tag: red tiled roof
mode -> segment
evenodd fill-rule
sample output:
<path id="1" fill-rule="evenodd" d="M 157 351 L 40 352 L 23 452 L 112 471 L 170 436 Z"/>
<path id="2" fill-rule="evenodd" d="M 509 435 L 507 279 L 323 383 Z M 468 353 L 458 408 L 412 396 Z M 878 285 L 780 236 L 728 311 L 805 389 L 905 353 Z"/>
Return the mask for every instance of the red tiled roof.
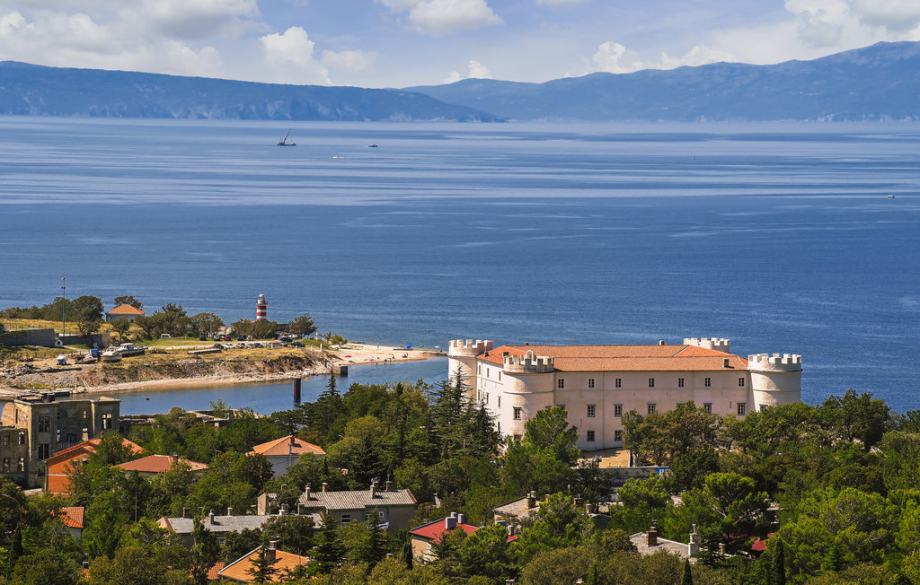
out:
<path id="1" fill-rule="evenodd" d="M 773 537 L 776 533 L 769 533 L 767 539 L 761 539 L 759 538 L 754 541 L 751 546 L 751 550 L 755 552 L 764 552 L 768 547 L 768 543 L 769 539 Z"/>
<path id="2" fill-rule="evenodd" d="M 81 506 L 76 506 L 72 507 L 62 507 L 59 517 L 66 527 L 71 528 L 80 529 L 84 529 L 84 518 L 85 508 Z"/>
<path id="3" fill-rule="evenodd" d="M 65 494 L 70 492 L 70 481 L 68 475 L 72 468 L 71 461 L 88 457 L 95 452 L 101 442 L 101 438 L 94 438 L 55 452 L 46 460 L 47 480 L 47 492 L 57 494 Z M 122 439 L 122 444 L 128 448 L 135 456 L 143 451 L 140 446 L 126 439 Z"/>
<path id="4" fill-rule="evenodd" d="M 562 346 L 528 345 L 520 346 L 504 345 L 491 350 L 478 359 L 497 365 L 502 365 L 504 352 L 519 357 L 532 350 L 537 356 L 549 356 L 554 358 L 554 366 L 557 371 L 583 372 L 606 371 L 711 371 L 724 370 L 724 359 L 729 359 L 729 369 L 743 370 L 747 368 L 747 360 L 739 356 L 711 349 L 685 345 L 656 345 L 634 346 L 613 345 L 581 346 Z"/>
<path id="5" fill-rule="evenodd" d="M 443 535 L 449 531 L 446 527 L 445 519 L 442 518 L 423 525 L 410 531 L 410 535 L 421 537 L 436 543 L 440 542 Z M 479 527 L 464 523 L 456 526 L 468 534 L 472 534 L 479 530 Z"/>
<path id="6" fill-rule="evenodd" d="M 122 304 L 113 308 L 107 312 L 107 315 L 125 315 L 142 316 L 145 314 L 143 310 L 137 308 L 131 305 L 126 304 Z"/>
<path id="7" fill-rule="evenodd" d="M 290 454 L 297 455 L 311 454 L 314 455 L 325 455 L 325 451 L 319 446 L 290 435 L 282 437 L 259 445 L 254 446 L 251 453 L 266 456 L 286 456 Z"/>
<path id="8" fill-rule="evenodd" d="M 152 455 L 120 464 L 115 466 L 126 471 L 136 471 L 140 473 L 165 473 L 174 467 L 178 462 L 187 465 L 191 471 L 197 471 L 207 469 L 207 465 L 182 458 L 166 455 Z"/>

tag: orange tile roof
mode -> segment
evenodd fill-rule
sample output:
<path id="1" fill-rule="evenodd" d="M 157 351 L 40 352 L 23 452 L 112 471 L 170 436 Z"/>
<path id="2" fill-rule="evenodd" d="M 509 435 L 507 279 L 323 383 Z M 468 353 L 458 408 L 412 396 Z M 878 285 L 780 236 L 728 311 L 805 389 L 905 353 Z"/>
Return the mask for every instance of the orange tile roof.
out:
<path id="1" fill-rule="evenodd" d="M 137 308 L 131 305 L 126 304 L 122 304 L 113 308 L 107 312 L 107 315 L 127 315 L 142 316 L 145 314 L 143 310 Z"/>
<path id="2" fill-rule="evenodd" d="M 187 465 L 191 471 L 197 471 L 207 469 L 208 465 L 189 460 L 168 455 L 152 455 L 120 464 L 115 466 L 126 471 L 136 471 L 140 473 L 164 473 L 170 470 L 178 462 Z"/>
<path id="3" fill-rule="evenodd" d="M 207 574 L 207 581 L 218 581 L 220 578 L 219 573 L 226 565 L 226 563 L 222 561 L 218 561 L 210 568 Z"/>
<path id="4" fill-rule="evenodd" d="M 84 529 L 84 518 L 85 508 L 81 506 L 75 506 L 73 507 L 62 507 L 60 513 L 59 517 L 66 527 L 71 528 L 80 529 Z"/>
<path id="5" fill-rule="evenodd" d="M 219 571 L 218 575 L 222 578 L 244 583 L 252 583 L 256 579 L 248 572 L 254 568 L 261 547 L 259 547 L 234 562 L 229 564 Z M 277 549 L 276 553 L 276 561 L 273 565 L 277 572 L 270 577 L 269 582 L 281 582 L 288 574 L 299 566 L 306 565 L 310 558 Z"/>
<path id="6" fill-rule="evenodd" d="M 101 442 L 101 438 L 94 438 L 55 452 L 46 460 L 47 480 L 47 492 L 57 494 L 69 494 L 70 486 L 69 474 L 72 468 L 71 461 L 88 457 L 95 452 Z M 135 455 L 142 453 L 142 448 L 135 443 L 126 439 L 122 439 L 122 444 L 128 448 Z"/>
<path id="7" fill-rule="evenodd" d="M 251 453 L 266 456 L 286 456 L 290 454 L 297 455 L 311 454 L 312 455 L 325 455 L 325 451 L 319 446 L 309 442 L 300 439 L 291 435 L 288 435 L 253 447 Z"/>
<path id="8" fill-rule="evenodd" d="M 627 346 L 619 345 L 569 346 L 526 345 L 520 346 L 505 345 L 492 349 L 478 359 L 497 365 L 502 365 L 504 352 L 516 356 L 522 356 L 528 351 L 532 351 L 538 356 L 549 356 L 554 358 L 554 367 L 558 372 L 632 371 L 715 371 L 724 369 L 724 359 L 728 357 L 730 369 L 747 369 L 747 360 L 739 356 L 711 349 L 685 345 L 661 345 Z"/>

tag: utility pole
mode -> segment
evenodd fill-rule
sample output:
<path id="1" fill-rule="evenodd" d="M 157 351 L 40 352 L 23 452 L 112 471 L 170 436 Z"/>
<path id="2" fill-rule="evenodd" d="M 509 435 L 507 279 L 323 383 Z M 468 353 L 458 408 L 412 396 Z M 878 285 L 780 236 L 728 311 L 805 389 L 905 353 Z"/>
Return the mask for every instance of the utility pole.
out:
<path id="1" fill-rule="evenodd" d="M 62 305 L 62 325 L 63 335 L 66 335 L 66 277 L 61 277 L 61 281 L 62 297 L 63 300 Z"/>

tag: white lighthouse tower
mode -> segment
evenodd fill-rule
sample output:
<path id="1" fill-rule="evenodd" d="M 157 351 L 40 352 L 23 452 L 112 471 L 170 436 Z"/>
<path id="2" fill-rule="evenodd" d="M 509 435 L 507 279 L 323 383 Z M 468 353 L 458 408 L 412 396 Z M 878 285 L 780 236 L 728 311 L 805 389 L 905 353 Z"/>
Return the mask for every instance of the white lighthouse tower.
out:
<path id="1" fill-rule="evenodd" d="M 256 308 L 256 320 L 258 321 L 267 320 L 267 302 L 264 294 L 260 293 L 257 299 Z"/>

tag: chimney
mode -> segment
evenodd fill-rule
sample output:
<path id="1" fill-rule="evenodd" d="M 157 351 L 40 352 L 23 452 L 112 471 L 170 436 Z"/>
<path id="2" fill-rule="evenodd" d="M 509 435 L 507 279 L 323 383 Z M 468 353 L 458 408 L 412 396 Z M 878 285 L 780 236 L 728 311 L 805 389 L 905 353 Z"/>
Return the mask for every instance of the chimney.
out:
<path id="1" fill-rule="evenodd" d="M 536 508 L 537 503 L 536 492 L 534 491 L 529 491 L 527 498 L 527 509 L 530 510 Z"/>
<path id="2" fill-rule="evenodd" d="M 697 529 L 696 523 L 692 525 L 692 530 L 690 534 L 690 540 L 688 544 L 688 556 L 693 557 L 698 556 L 700 549 L 701 537 Z"/>
<path id="3" fill-rule="evenodd" d="M 454 530 L 457 526 L 457 520 L 458 520 L 456 512 L 452 512 L 451 515 L 445 518 L 445 530 Z"/>
<path id="4" fill-rule="evenodd" d="M 370 496 L 372 499 L 377 497 L 377 487 L 376 480 L 372 480 L 371 484 L 370 485 Z"/>
<path id="5" fill-rule="evenodd" d="M 647 530 L 647 547 L 654 547 L 658 545 L 658 535 L 656 527 L 653 525 Z"/>
<path id="6" fill-rule="evenodd" d="M 321 488 L 322 493 L 327 493 L 328 491 L 328 484 L 327 482 L 323 482 Z"/>
<path id="7" fill-rule="evenodd" d="M 385 483 L 385 491 L 388 492 L 392 491 L 393 487 L 393 482 L 389 480 L 388 479 Z"/>
<path id="8" fill-rule="evenodd" d="M 186 507 L 182 507 L 182 511 L 181 516 L 182 518 L 186 518 L 187 516 L 187 509 Z"/>
<path id="9" fill-rule="evenodd" d="M 269 542 L 268 547 L 263 549 L 264 555 L 268 563 L 272 563 L 276 562 L 276 558 L 277 546 L 278 541 L 273 540 Z"/>
<path id="10" fill-rule="evenodd" d="M 465 514 L 461 513 L 457 515 L 457 521 L 458 525 L 463 524 L 465 524 Z"/>
<path id="11" fill-rule="evenodd" d="M 232 516 L 233 509 L 232 507 L 228 507 L 227 510 L 227 516 Z"/>
<path id="12" fill-rule="evenodd" d="M 280 507 L 279 511 L 279 515 L 282 516 L 287 515 L 288 511 L 288 505 L 283 503 Z"/>
<path id="13" fill-rule="evenodd" d="M 292 446 L 296 446 L 296 442 L 295 437 L 294 435 L 290 435 L 290 445 Z"/>
<path id="14" fill-rule="evenodd" d="M 311 488 L 308 484 L 305 489 L 304 496 L 304 500 L 308 502 L 310 501 L 312 496 L 311 493 Z"/>
<path id="15" fill-rule="evenodd" d="M 214 523 L 214 514 L 213 509 L 209 511 L 207 518 L 208 523 L 213 525 Z"/>

